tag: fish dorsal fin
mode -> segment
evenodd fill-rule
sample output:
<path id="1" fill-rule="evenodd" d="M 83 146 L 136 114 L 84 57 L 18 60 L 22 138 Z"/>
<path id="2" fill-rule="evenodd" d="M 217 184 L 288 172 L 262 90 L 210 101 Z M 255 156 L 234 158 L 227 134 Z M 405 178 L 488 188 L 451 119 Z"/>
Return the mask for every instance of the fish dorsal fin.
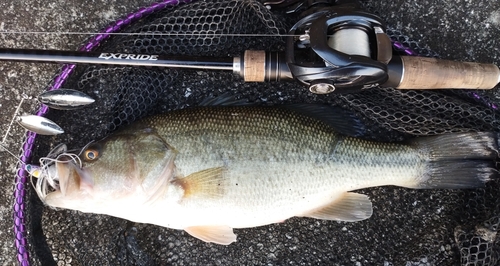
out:
<path id="1" fill-rule="evenodd" d="M 228 92 L 226 92 L 216 97 L 210 96 L 206 98 L 201 102 L 197 105 L 202 106 L 241 106 L 250 105 L 248 99 L 237 99 L 236 96 Z"/>
<path id="2" fill-rule="evenodd" d="M 372 214 L 372 204 L 368 197 L 368 196 L 362 194 L 350 192 L 346 192 L 343 197 L 340 198 L 328 205 L 318 209 L 316 209 L 312 212 L 303 216 L 319 219 L 328 220 L 347 221 L 352 222 L 364 220 L 369 218 Z"/>
<path id="3" fill-rule="evenodd" d="M 344 135 L 355 137 L 362 137 L 366 135 L 367 131 L 365 126 L 360 118 L 353 112 L 339 107 L 322 104 L 292 104 L 288 105 L 283 105 L 279 107 L 293 111 L 302 115 L 310 117 L 314 119 L 320 120 L 333 128 L 338 132 Z"/>
<path id="4" fill-rule="evenodd" d="M 178 178 L 172 182 L 182 187 L 184 191 L 184 198 L 196 197 L 213 198 L 217 198 L 223 195 L 225 190 L 226 184 L 224 176 L 225 168 L 223 167 L 215 167 L 193 173 L 183 178 Z"/>
<path id="5" fill-rule="evenodd" d="M 194 226 L 185 228 L 184 230 L 191 235 L 203 241 L 213 243 L 224 245 L 228 245 L 236 241 L 236 236 L 233 232 L 233 229 L 228 226 L 223 225 L 219 226 Z"/>

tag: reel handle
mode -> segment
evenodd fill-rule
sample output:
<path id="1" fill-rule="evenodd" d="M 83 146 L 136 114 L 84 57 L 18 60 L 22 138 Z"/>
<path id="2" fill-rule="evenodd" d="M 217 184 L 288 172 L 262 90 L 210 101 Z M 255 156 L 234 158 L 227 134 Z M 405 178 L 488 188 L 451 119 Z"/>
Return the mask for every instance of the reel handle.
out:
<path id="1" fill-rule="evenodd" d="M 383 85 L 400 89 L 493 89 L 500 81 L 500 70 L 496 65 L 490 64 L 467 62 L 462 62 L 424 57 L 406 56 L 396 57 L 396 55 L 388 65 L 389 77 L 389 81 Z"/>

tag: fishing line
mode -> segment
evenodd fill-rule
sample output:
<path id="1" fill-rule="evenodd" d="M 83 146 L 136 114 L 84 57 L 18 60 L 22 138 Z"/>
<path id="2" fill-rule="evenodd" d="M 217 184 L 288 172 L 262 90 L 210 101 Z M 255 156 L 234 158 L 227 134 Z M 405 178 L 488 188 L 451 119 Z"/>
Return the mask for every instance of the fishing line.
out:
<path id="1" fill-rule="evenodd" d="M 19 112 L 20 108 L 22 105 L 25 99 L 29 99 L 29 98 L 26 94 L 22 94 L 22 97 L 20 101 L 15 110 L 6 132 L 0 144 L 0 150 L 5 151 L 18 161 L 22 165 L 26 164 L 21 160 L 21 159 L 8 149 L 6 144 L 6 140 L 9 134 L 13 124 L 16 119 L 16 116 Z"/>
<path id="2" fill-rule="evenodd" d="M 48 189 L 47 184 L 52 188 L 57 190 L 61 189 L 59 183 L 55 182 L 60 180 L 57 175 L 53 175 L 56 174 L 48 168 L 55 163 L 66 163 L 75 162 L 81 169 L 82 165 L 82 162 L 78 155 L 73 153 L 67 153 L 66 152 L 59 154 L 56 158 L 44 157 L 40 158 L 40 166 L 38 170 L 39 172 L 39 176 L 37 176 L 37 181 L 35 186 L 32 179 L 30 179 L 32 185 L 36 192 L 39 196 L 43 202 L 47 194 Z M 64 156 L 70 158 L 70 160 L 61 160 L 60 158 Z"/>
<path id="3" fill-rule="evenodd" d="M 0 150 L 5 151 L 10 155 L 19 163 L 24 166 L 24 168 L 29 174 L 31 176 L 38 178 L 37 183 L 37 185 L 39 180 L 40 182 L 40 179 L 43 179 L 43 173 L 41 167 L 29 164 L 27 164 L 17 157 L 14 153 L 7 149 L 4 142 L 0 143 Z M 33 187 L 37 193 L 37 194 L 42 195 L 41 192 L 33 182 L 32 178 L 30 178 L 30 182 Z M 44 187 L 44 190 L 46 188 L 46 184 L 39 184 Z"/>
<path id="4" fill-rule="evenodd" d="M 223 33 L 202 33 L 200 32 L 182 33 L 152 32 L 125 33 L 121 33 L 117 32 L 113 33 L 93 32 L 76 32 L 72 31 L 62 32 L 38 31 L 0 31 L 0 34 L 11 35 L 30 35 L 28 34 L 37 35 L 45 35 L 43 34 L 52 35 L 104 35 L 127 36 L 152 36 L 150 35 L 159 36 L 220 36 L 243 37 L 298 37 L 301 35 L 291 34 L 255 34 Z"/>
<path id="5" fill-rule="evenodd" d="M 24 164 L 24 162 L 17 157 L 14 153 L 7 149 L 7 147 L 3 144 L 6 144 L 2 142 L 1 144 L 0 142 L 0 147 L 2 151 L 5 151 L 13 157 L 19 162 L 22 164 Z"/>
<path id="6" fill-rule="evenodd" d="M 22 94 L 22 96 L 21 100 L 18 105 L 14 113 L 10 123 L 4 136 L 1 143 L 4 144 L 5 144 L 5 142 L 14 122 L 19 111 L 21 106 L 25 99 L 29 99 L 29 98 L 26 94 Z"/>

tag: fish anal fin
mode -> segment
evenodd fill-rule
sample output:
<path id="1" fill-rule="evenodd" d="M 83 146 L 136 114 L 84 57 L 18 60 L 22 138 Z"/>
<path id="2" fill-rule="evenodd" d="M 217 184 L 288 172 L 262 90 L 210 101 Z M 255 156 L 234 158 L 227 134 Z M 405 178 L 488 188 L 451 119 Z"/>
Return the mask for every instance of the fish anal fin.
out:
<path id="1" fill-rule="evenodd" d="M 217 198 L 221 197 L 224 193 L 226 184 L 224 176 L 225 168 L 223 167 L 215 167 L 196 172 L 191 174 L 183 178 L 176 179 L 172 182 L 182 187 L 184 191 L 184 198 L 194 197 Z"/>
<path id="2" fill-rule="evenodd" d="M 345 221 L 352 222 L 359 221 L 367 219 L 371 216 L 373 211 L 371 202 L 367 196 L 362 194 L 350 192 L 346 192 L 343 197 L 339 198 L 335 201 L 330 204 L 315 210 L 302 216 L 309 217 L 318 219 L 329 220 Z"/>
<path id="3" fill-rule="evenodd" d="M 219 244 L 224 245 L 228 245 L 236 241 L 236 236 L 233 232 L 233 229 L 228 226 L 223 225 L 219 226 L 194 226 L 183 229 L 188 233 L 194 237 L 206 242 Z"/>

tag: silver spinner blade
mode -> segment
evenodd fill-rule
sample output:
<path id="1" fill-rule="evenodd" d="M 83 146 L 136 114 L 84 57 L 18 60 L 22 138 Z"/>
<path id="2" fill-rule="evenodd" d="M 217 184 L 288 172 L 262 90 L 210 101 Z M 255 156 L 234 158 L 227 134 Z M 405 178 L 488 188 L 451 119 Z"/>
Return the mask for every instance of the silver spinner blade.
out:
<path id="1" fill-rule="evenodd" d="M 53 109 L 66 110 L 71 110 L 81 108 L 96 101 L 86 94 L 82 92 L 76 90 L 68 89 L 59 89 L 57 90 L 47 91 L 42 93 L 38 96 L 38 100 L 42 103 Z"/>
<path id="2" fill-rule="evenodd" d="M 36 133 L 42 135 L 55 135 L 64 133 L 64 130 L 54 122 L 44 117 L 33 115 L 25 115 L 23 116 L 19 116 L 17 122 L 23 127 L 28 130 Z"/>

